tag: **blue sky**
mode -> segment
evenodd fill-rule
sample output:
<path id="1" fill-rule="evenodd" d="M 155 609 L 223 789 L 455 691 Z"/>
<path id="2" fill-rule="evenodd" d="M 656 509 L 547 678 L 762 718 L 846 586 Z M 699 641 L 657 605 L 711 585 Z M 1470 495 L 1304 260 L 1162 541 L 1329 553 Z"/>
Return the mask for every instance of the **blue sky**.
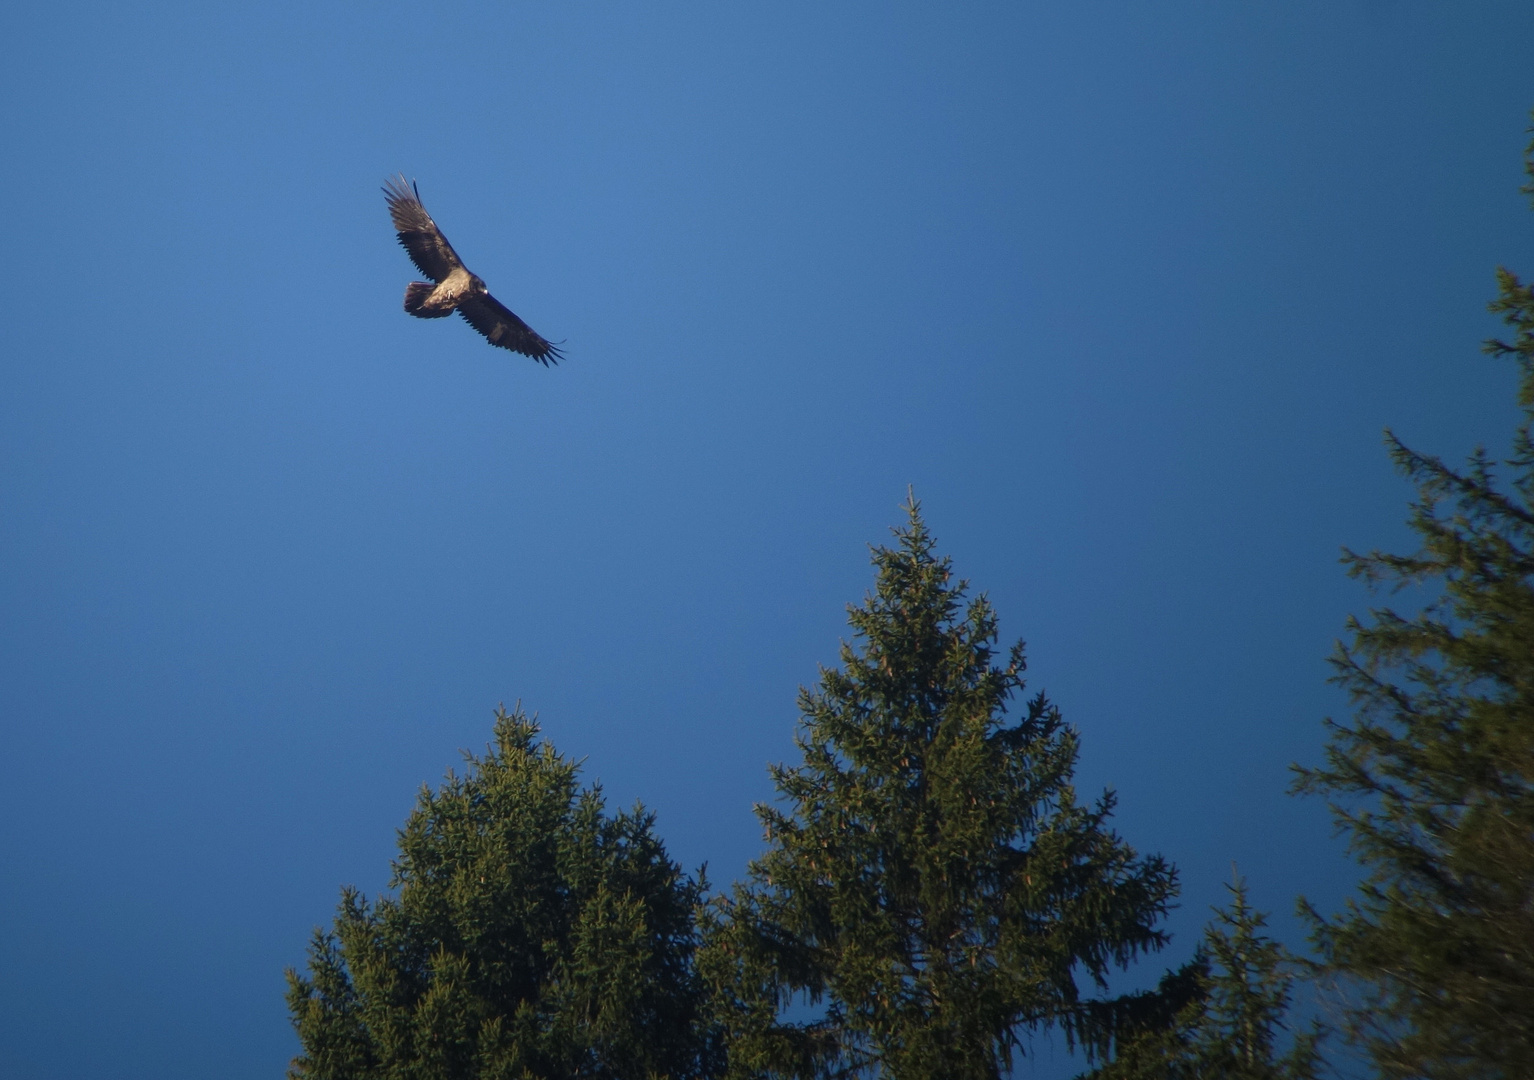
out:
<path id="1" fill-rule="evenodd" d="M 1404 547 L 1407 489 L 1387 465 L 1381 428 L 1454 459 L 1511 431 L 1513 372 L 1477 354 L 1498 263 L 1534 272 L 1534 222 L 1517 190 L 1534 83 L 1534 7 L 1524 2 L 1210 2 L 1156 4 L 41 4 L 8 8 L 0 96 L 9 298 L 0 317 L 0 1068 L 15 1079 L 276 1077 L 294 1050 L 280 979 L 348 883 L 377 892 L 414 793 L 487 739 L 494 705 L 519 699 L 619 805 L 644 800 L 676 857 L 727 883 L 761 847 L 750 803 L 771 796 L 765 766 L 792 753 L 795 689 L 830 662 L 909 484 L 946 552 L 1030 648 L 1032 678 L 1083 732 L 1082 789 L 1116 788 L 1123 834 L 1181 867 L 1185 894 L 1168 963 L 1185 956 L 1234 859 L 1291 941 L 1296 894 L 1335 906 L 1353 881 L 1320 807 L 1284 795 L 1289 762 L 1317 760 L 1323 716 L 1342 710 L 1323 661 L 1346 616 L 1370 601 L 1337 567 L 1338 547 Z M 460 321 L 416 322 L 398 309 L 411 268 L 390 232 L 378 184 L 397 169 L 419 180 L 426 204 L 473 270 L 570 359 L 552 370 L 487 345 Z"/>

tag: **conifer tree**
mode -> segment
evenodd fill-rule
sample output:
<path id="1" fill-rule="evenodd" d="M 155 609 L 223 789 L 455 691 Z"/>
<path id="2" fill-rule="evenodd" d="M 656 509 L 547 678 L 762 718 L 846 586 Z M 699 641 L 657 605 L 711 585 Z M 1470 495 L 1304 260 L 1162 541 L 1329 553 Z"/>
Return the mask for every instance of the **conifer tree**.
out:
<path id="1" fill-rule="evenodd" d="M 354 890 L 345 890 L 332 931 L 316 932 L 305 976 L 289 970 L 288 1004 L 303 1048 L 288 1073 L 295 1080 L 425 1080 L 695 1077 L 711 1075 L 712 1050 L 699 1019 L 699 985 L 693 970 L 694 912 L 705 885 L 682 874 L 652 832 L 652 817 L 641 809 L 608 815 L 599 788 L 577 788 L 577 766 L 536 740 L 538 726 L 522 713 L 497 711 L 494 746 L 435 790 L 424 789 L 400 837 L 392 884 L 397 893 L 369 902 Z"/>
<path id="2" fill-rule="evenodd" d="M 802 763 L 772 769 L 782 808 L 758 806 L 770 847 L 735 890 L 711 909 L 699 962 L 730 1040 L 729 1075 L 877 1076 L 903 1080 L 993 1080 L 1007 1070 L 1030 1032 L 1053 1027 L 1099 1051 L 1109 1046 L 1116 1023 L 1166 1004 L 1155 994 L 1117 999 L 1102 996 L 1107 974 L 1165 943 L 1159 922 L 1175 892 L 1175 871 L 1159 857 L 1141 858 L 1110 829 L 1111 792 L 1084 806 L 1071 788 L 1079 737 L 1041 692 L 1014 719 L 1007 716 L 1009 701 L 1024 688 L 1022 643 L 996 663 L 997 617 L 984 595 L 966 601 L 967 583 L 954 580 L 949 559 L 939 558 L 913 499 L 895 547 L 874 549 L 877 586 L 861 607 L 848 609 L 856 644 L 843 644 L 840 670 L 822 670 L 818 688 L 800 691 Z M 821 1005 L 818 1017 L 784 1011 L 801 997 Z"/>
<path id="3" fill-rule="evenodd" d="M 1090 1080 L 1314 1080 L 1320 1069 L 1318 1045 L 1322 1031 L 1315 1025 L 1295 1033 L 1281 1053 L 1296 978 L 1294 962 L 1280 944 L 1265 934 L 1266 915 L 1250 906 L 1244 881 L 1237 877 L 1232 885 L 1230 906 L 1216 910 L 1194 963 L 1199 993 L 1186 1004 L 1173 1024 L 1124 1040 L 1112 1062 L 1090 1073 Z"/>
<path id="4" fill-rule="evenodd" d="M 1408 448 L 1387 431 L 1387 444 L 1397 467 L 1418 485 L 1410 522 L 1421 543 L 1415 554 L 1346 554 L 1350 573 L 1370 583 L 1424 590 L 1428 603 L 1415 613 L 1382 608 L 1347 624 L 1351 640 L 1334 654 L 1335 680 L 1347 689 L 1356 710 L 1352 724 L 1331 723 L 1324 767 L 1299 770 L 1298 789 L 1327 795 L 1336 821 L 1366 872 L 1356 897 L 1330 919 L 1307 907 L 1325 965 L 1344 995 L 1347 1035 L 1365 1049 L 1382 1076 L 1466 1080 L 1534 1077 L 1534 290 L 1504 268 L 1498 272 L 1499 297 L 1491 306 L 1513 331 L 1510 339 L 1487 342 L 1486 351 L 1518 364 L 1520 419 L 1501 483 L 1490 455 L 1478 449 L 1463 470 Z M 1526 159 L 1534 197 L 1533 144 Z"/>
<path id="5" fill-rule="evenodd" d="M 1286 949 L 1264 933 L 1266 915 L 1250 906 L 1245 883 L 1239 876 L 1227 887 L 1232 894 L 1229 906 L 1216 911 L 1216 920 L 1206 929 L 1205 946 L 1213 967 L 1194 1044 L 1203 1077 L 1237 1080 L 1310 1080 L 1319 1072 L 1319 1027 L 1296 1032 L 1287 1051 L 1280 1054 L 1279 1042 L 1292 1004 L 1295 975 Z"/>

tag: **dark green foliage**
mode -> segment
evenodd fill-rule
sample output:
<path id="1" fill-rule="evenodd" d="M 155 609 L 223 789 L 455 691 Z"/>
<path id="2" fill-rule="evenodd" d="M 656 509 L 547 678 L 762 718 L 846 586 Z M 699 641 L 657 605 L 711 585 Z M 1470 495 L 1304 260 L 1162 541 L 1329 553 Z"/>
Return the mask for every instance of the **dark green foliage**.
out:
<path id="1" fill-rule="evenodd" d="M 1292 1001 L 1294 977 L 1286 949 L 1263 933 L 1267 916 L 1249 906 L 1245 883 L 1238 877 L 1229 887 L 1232 897 L 1228 908 L 1216 910 L 1216 919 L 1206 931 L 1205 947 L 1213 966 L 1201 1022 L 1193 1040 L 1204 1069 L 1199 1075 L 1244 1080 L 1308 1080 L 1318 1074 L 1318 1027 L 1297 1033 L 1287 1053 L 1278 1054 L 1278 1040 Z"/>
<path id="2" fill-rule="evenodd" d="M 949 561 L 938 557 L 914 502 L 896 547 L 875 549 L 876 593 L 849 616 L 859 646 L 843 645 L 841 671 L 823 670 L 818 689 L 801 691 L 800 765 L 772 770 L 785 809 L 758 808 L 771 848 L 750 867 L 749 880 L 712 908 L 699 962 L 731 1039 L 729 1068 L 733 1076 L 818 1074 L 985 1080 L 1006 1071 L 1027 1032 L 1054 1026 L 1100 1050 L 1109 1044 L 1115 1023 L 1163 1004 L 1155 995 L 1090 1001 L 1080 984 L 1101 989 L 1108 972 L 1165 943 L 1157 925 L 1175 891 L 1174 871 L 1158 857 L 1140 858 L 1108 828 L 1112 796 L 1081 806 L 1071 786 L 1079 738 L 1041 693 L 1029 700 L 1019 719 L 1006 719 L 1007 702 L 1024 687 L 1022 645 L 995 665 L 996 616 L 984 596 L 965 602 L 966 583 L 953 581 Z M 793 1021 L 782 1010 L 803 996 L 824 1003 L 824 1016 Z"/>
<path id="3" fill-rule="evenodd" d="M 1267 917 L 1250 906 L 1244 883 L 1238 878 L 1231 887 L 1231 906 L 1216 910 L 1193 968 L 1199 989 L 1171 1025 L 1122 1042 L 1114 1061 L 1090 1073 L 1090 1080 L 1311 1080 L 1318 1075 L 1320 1030 L 1314 1026 L 1295 1035 L 1284 1053 L 1278 1051 L 1293 993 L 1293 963 L 1281 945 L 1263 933 Z"/>
<path id="4" fill-rule="evenodd" d="M 1349 620 L 1350 641 L 1332 660 L 1357 710 L 1351 726 L 1330 723 L 1325 767 L 1300 771 L 1299 789 L 1325 794 L 1366 873 L 1357 897 L 1332 919 L 1313 912 L 1316 945 L 1349 1004 L 1346 1029 L 1385 1077 L 1520 1078 L 1534 1076 L 1534 290 L 1503 269 L 1493 307 L 1513 330 L 1512 340 L 1488 342 L 1487 351 L 1518 363 L 1523 416 L 1516 430 L 1506 484 L 1498 484 L 1489 455 L 1477 450 L 1463 471 L 1411 450 L 1387 433 L 1392 459 L 1419 487 L 1410 522 L 1422 545 L 1413 555 L 1347 554 L 1350 573 L 1371 583 L 1423 587 L 1429 600 L 1417 615 L 1377 609 L 1366 622 Z"/>
<path id="5" fill-rule="evenodd" d="M 369 903 L 353 889 L 344 892 L 333 931 L 316 933 L 305 978 L 290 970 L 288 1002 L 303 1048 L 289 1075 L 309 1080 L 458 1080 L 462 1078 L 675 1078 L 709 1075 L 709 1049 L 698 1019 L 699 987 L 693 971 L 694 911 L 704 889 L 669 860 L 644 811 L 607 816 L 599 789 L 577 787 L 577 766 L 536 741 L 537 725 L 520 712 L 496 714 L 494 747 L 435 791 L 424 790 L 400 837 L 392 885 L 398 894 Z"/>

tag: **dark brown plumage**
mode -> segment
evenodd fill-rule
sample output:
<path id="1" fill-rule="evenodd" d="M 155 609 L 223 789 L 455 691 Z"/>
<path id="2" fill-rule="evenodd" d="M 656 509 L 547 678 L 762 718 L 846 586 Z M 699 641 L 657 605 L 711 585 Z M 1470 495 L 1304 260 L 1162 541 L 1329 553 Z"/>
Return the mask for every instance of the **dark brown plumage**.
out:
<path id="1" fill-rule="evenodd" d="M 469 272 L 422 205 L 416 185 L 400 175 L 388 181 L 383 189 L 398 239 L 417 268 L 435 284 L 412 282 L 406 289 L 403 306 L 408 313 L 419 318 L 442 318 L 456 311 L 492 344 L 522 353 L 546 365 L 564 358 L 559 349 L 532 330 L 525 322 L 489 294 L 482 279 Z"/>

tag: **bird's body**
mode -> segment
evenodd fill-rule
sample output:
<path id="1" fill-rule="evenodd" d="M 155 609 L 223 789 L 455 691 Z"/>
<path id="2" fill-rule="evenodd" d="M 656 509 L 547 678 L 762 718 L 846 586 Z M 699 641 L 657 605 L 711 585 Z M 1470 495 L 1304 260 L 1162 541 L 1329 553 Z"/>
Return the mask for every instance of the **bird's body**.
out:
<path id="1" fill-rule="evenodd" d="M 439 318 L 452 314 L 463 301 L 488 294 L 482 280 L 461 267 L 454 270 L 439 283 L 432 285 L 426 283 L 414 282 L 407 287 L 404 309 L 409 313 L 422 318 Z"/>
<path id="2" fill-rule="evenodd" d="M 482 279 L 469 272 L 422 205 L 417 188 L 400 176 L 387 182 L 383 190 L 398 239 L 418 269 L 433 282 L 412 282 L 407 286 L 404 299 L 405 312 L 420 318 L 442 318 L 456 311 L 492 344 L 519 352 L 547 365 L 562 358 L 561 352 L 490 295 Z"/>

